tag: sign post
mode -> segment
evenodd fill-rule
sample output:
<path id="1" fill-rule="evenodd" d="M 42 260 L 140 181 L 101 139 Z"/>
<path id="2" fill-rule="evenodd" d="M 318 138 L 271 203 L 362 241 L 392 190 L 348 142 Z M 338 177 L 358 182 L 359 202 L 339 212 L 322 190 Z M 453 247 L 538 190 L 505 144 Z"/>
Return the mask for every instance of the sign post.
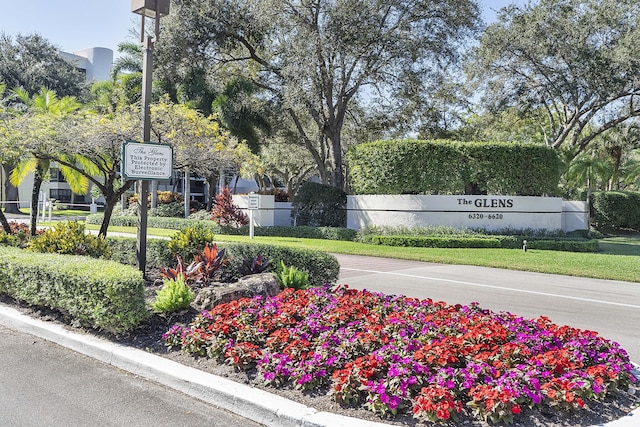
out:
<path id="1" fill-rule="evenodd" d="M 137 234 L 137 261 L 138 267 L 144 274 L 146 267 L 147 214 L 148 181 L 155 180 L 167 180 L 171 178 L 173 173 L 173 150 L 171 146 L 148 142 L 143 143 L 132 141 L 124 141 L 122 147 L 122 175 L 124 180 L 140 180 L 140 186 L 139 205 L 140 209 Z"/>
<path id="2" fill-rule="evenodd" d="M 249 236 L 252 240 L 254 236 L 254 211 L 259 209 L 260 199 L 258 194 L 251 192 L 248 196 L 248 207 L 249 211 L 250 229 Z"/>

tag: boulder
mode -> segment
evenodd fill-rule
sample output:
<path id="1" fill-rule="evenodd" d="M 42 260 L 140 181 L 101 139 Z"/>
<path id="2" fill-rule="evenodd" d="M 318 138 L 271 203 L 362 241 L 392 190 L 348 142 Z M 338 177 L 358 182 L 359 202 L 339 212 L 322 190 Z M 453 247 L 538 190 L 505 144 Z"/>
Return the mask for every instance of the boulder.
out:
<path id="1" fill-rule="evenodd" d="M 205 310 L 209 310 L 220 304 L 227 303 L 242 298 L 252 298 L 258 295 L 265 297 L 274 296 L 280 292 L 280 287 L 274 274 L 270 273 L 263 273 L 243 277 L 238 282 L 232 283 L 219 283 L 198 290 L 192 306 L 200 311 Z"/>

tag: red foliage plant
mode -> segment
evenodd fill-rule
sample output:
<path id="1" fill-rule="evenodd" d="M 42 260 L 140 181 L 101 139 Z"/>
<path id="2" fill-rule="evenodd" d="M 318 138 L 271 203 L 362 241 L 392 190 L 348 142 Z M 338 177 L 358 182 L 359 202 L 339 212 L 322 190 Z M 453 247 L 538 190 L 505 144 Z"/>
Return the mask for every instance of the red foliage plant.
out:
<path id="1" fill-rule="evenodd" d="M 248 224 L 249 220 L 247 216 L 238 206 L 233 203 L 231 190 L 228 187 L 223 188 L 221 193 L 216 195 L 211 212 L 213 220 L 222 226 L 228 226 L 237 228 Z"/>

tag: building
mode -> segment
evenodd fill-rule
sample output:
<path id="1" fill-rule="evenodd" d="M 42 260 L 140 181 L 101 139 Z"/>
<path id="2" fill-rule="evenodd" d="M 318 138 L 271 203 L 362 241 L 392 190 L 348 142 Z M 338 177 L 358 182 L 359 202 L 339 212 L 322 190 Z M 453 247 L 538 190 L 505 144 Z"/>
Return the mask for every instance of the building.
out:
<path id="1" fill-rule="evenodd" d="M 95 47 L 72 53 L 61 51 L 59 52 L 62 57 L 71 63 L 75 65 L 78 70 L 82 72 L 88 82 L 93 82 L 109 80 L 113 62 L 114 53 L 111 49 L 99 47 Z M 55 163 L 50 170 L 50 180 L 43 182 L 41 189 L 41 196 L 45 196 L 46 200 L 54 200 L 64 203 L 72 203 L 81 205 L 90 203 L 92 198 L 88 195 L 82 196 L 72 194 L 69 186 L 65 181 Z M 19 187 L 19 199 L 21 208 L 30 206 L 31 192 L 33 184 L 33 174 L 30 174 Z M 0 185 L 0 194 L 0 200 L 5 200 L 4 193 L 4 186 Z M 0 168 L 0 184 L 6 179 Z"/>

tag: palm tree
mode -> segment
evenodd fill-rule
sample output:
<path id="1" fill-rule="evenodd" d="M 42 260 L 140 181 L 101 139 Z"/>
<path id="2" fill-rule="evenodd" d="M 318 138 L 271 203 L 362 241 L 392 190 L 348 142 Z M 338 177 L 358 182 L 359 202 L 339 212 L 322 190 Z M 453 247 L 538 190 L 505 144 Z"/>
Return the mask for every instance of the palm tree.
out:
<path id="1" fill-rule="evenodd" d="M 640 141 L 640 126 L 635 125 L 622 125 L 610 130 L 603 135 L 599 144 L 602 153 L 610 159 L 611 163 L 611 176 L 608 183 L 607 190 L 611 191 L 620 188 L 621 176 L 625 173 L 623 166 L 633 149 L 638 148 Z"/>
<path id="2" fill-rule="evenodd" d="M 253 153 L 258 153 L 260 137 L 258 131 L 262 131 L 268 134 L 271 132 L 271 126 L 266 116 L 256 103 L 257 99 L 251 96 L 257 91 L 257 87 L 250 81 L 242 78 L 237 78 L 227 83 L 222 94 L 217 97 L 213 102 L 212 109 L 220 114 L 220 118 L 222 123 L 229 131 L 234 136 L 240 140 L 245 141 Z"/>
<path id="3" fill-rule="evenodd" d="M 4 119 L 8 114 L 7 100 L 3 97 L 7 86 L 3 83 L 0 83 L 0 136 L 6 134 L 3 123 L 4 123 Z M 10 233 L 11 231 L 10 227 L 2 208 L 2 205 L 0 205 L 0 223 L 2 227 L 5 232 Z M 3 154 L 2 149 L 8 147 L 3 143 L 0 149 L 0 163 L 3 163 Z"/>
<path id="4" fill-rule="evenodd" d="M 22 89 L 13 90 L 15 94 L 27 108 L 27 112 L 21 119 L 22 142 L 24 147 L 24 151 L 28 153 L 28 157 L 23 158 L 13 170 L 9 178 L 12 184 L 16 186 L 20 185 L 29 173 L 34 173 L 34 180 L 32 189 L 30 218 L 31 222 L 31 234 L 35 236 L 37 219 L 38 199 L 42 183 L 47 177 L 51 162 L 51 155 L 56 145 L 51 143 L 56 140 L 56 123 L 65 116 L 71 114 L 79 109 L 81 105 L 74 97 L 68 97 L 58 98 L 54 91 L 43 88 L 39 93 L 30 98 L 27 92 Z M 88 179 L 66 166 L 61 166 L 60 170 L 74 193 L 83 194 L 87 192 L 89 184 Z"/>
<path id="5" fill-rule="evenodd" d="M 140 45 L 132 42 L 124 42 L 119 44 L 118 45 L 118 52 L 125 54 L 116 59 L 113 64 L 111 72 L 111 76 L 112 80 L 116 80 L 121 73 L 142 73 L 143 65 L 143 60 L 142 49 Z"/>

